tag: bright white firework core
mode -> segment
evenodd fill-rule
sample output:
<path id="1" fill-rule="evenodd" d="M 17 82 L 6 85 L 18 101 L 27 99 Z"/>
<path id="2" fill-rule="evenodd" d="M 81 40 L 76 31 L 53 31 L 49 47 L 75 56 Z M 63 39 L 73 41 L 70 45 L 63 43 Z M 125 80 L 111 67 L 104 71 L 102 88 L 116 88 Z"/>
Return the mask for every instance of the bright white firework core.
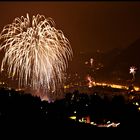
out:
<path id="1" fill-rule="evenodd" d="M 3 40 L 1 45 L 0 50 L 5 50 L 5 55 L 2 61 L 1 68 L 1 72 L 6 64 L 8 67 L 8 74 L 14 77 L 18 78 L 19 86 L 25 86 L 31 85 L 32 90 L 43 91 L 38 93 L 42 95 L 51 93 L 54 97 L 61 88 L 64 81 L 64 73 L 68 65 L 68 60 L 72 58 L 72 50 L 69 42 L 67 38 L 66 38 L 61 30 L 57 30 L 54 26 L 54 21 L 50 18 L 46 18 L 42 15 L 37 15 L 32 17 L 31 21 L 27 13 L 27 17 L 15 18 L 12 24 L 9 24 L 4 27 L 0 35 L 0 39 Z"/>
<path id="2" fill-rule="evenodd" d="M 136 72 L 136 68 L 134 67 L 130 67 L 130 73 L 135 74 Z"/>

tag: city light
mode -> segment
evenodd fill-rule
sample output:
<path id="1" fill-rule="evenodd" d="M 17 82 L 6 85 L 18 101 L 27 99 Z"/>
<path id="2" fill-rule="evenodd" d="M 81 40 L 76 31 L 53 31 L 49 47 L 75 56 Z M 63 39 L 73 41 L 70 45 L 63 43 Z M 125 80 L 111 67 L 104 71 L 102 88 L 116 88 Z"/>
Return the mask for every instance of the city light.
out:
<path id="1" fill-rule="evenodd" d="M 72 117 L 68 117 L 71 119 L 76 120 L 76 116 L 70 116 Z"/>

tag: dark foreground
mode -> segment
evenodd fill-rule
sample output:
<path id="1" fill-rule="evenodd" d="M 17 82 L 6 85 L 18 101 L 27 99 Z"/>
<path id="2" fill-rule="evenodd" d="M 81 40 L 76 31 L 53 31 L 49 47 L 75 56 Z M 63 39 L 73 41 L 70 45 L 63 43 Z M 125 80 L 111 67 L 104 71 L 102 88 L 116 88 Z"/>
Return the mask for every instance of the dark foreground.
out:
<path id="1" fill-rule="evenodd" d="M 93 94 L 89 96 L 86 94 L 79 94 L 78 91 L 71 93 L 66 94 L 66 96 L 63 100 L 59 100 L 52 103 L 49 103 L 45 101 L 41 101 L 40 98 L 31 96 L 30 94 L 23 95 L 18 91 L 1 88 L 0 91 L 0 127 L 5 126 L 11 127 L 13 126 L 18 128 L 19 126 L 30 127 L 34 127 L 38 126 L 51 129 L 61 128 L 65 129 L 74 128 L 82 129 L 80 128 L 89 129 L 99 129 L 102 127 L 109 129 L 129 128 L 131 129 L 140 127 L 140 116 L 139 107 L 140 101 L 138 97 L 134 95 L 129 95 L 131 99 L 132 96 L 134 98 L 126 102 L 123 96 L 117 95 L 110 99 L 107 96 L 101 97 L 98 95 Z M 109 126 L 110 122 L 120 123 L 117 127 Z M 69 118 L 75 117 L 73 120 Z M 93 123 L 96 124 L 97 125 L 93 125 Z"/>

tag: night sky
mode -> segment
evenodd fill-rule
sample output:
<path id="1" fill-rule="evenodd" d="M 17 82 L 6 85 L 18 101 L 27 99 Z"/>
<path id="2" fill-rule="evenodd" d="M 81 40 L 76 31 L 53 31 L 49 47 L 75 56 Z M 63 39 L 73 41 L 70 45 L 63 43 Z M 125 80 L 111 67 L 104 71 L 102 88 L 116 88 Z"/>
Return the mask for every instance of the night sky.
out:
<path id="1" fill-rule="evenodd" d="M 113 48 L 120 47 L 126 47 L 136 40 L 136 39 L 140 37 L 140 2 L 80 2 L 75 2 L 0 2 L 0 31 L 2 30 L 3 26 L 7 24 L 12 22 L 14 18 L 22 16 L 26 16 L 27 11 L 30 15 L 30 17 L 39 13 L 44 15 L 47 17 L 52 17 L 56 24 L 56 29 L 61 29 L 64 33 L 64 35 L 68 38 L 70 42 L 74 52 L 93 52 L 98 49 L 103 51 L 107 51 Z"/>

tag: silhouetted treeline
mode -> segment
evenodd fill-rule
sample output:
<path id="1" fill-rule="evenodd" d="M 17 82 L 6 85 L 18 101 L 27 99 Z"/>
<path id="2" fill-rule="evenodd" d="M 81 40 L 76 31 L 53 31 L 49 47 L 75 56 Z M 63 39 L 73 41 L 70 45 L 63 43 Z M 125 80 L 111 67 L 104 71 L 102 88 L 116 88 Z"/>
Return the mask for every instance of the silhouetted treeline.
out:
<path id="1" fill-rule="evenodd" d="M 126 102 L 124 96 L 118 95 L 114 96 L 111 99 L 107 96 L 101 96 L 97 92 L 96 94 L 88 95 L 83 93 L 79 93 L 79 91 L 75 91 L 72 93 L 67 93 L 64 99 L 60 100 L 56 100 L 55 102 L 49 103 L 47 101 L 43 101 L 38 97 L 34 97 L 29 94 L 24 94 L 20 91 L 15 91 L 14 89 L 10 90 L 1 87 L 0 92 L 0 123 L 15 124 L 22 124 L 27 125 L 38 124 L 43 125 L 46 127 L 51 127 L 76 128 L 95 128 L 97 127 L 89 124 L 81 123 L 78 121 L 83 117 L 90 116 L 90 121 L 102 124 L 109 120 L 113 122 L 121 122 L 119 127 L 123 128 L 134 127 L 139 127 L 140 123 L 139 118 L 140 118 L 139 107 L 140 101 L 138 97 L 133 95 L 133 98 L 128 102 Z M 69 119 L 70 116 L 76 116 L 76 120 Z"/>

